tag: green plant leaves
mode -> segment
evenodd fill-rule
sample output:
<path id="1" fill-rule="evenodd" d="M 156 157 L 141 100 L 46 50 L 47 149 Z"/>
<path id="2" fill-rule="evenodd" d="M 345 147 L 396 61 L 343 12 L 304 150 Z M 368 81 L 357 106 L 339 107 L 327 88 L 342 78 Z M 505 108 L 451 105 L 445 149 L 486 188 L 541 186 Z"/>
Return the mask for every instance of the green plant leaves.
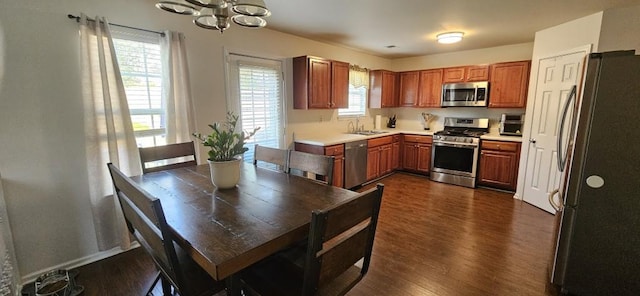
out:
<path id="1" fill-rule="evenodd" d="M 211 147 L 208 153 L 210 161 L 228 161 L 233 160 L 238 156 L 249 150 L 245 146 L 244 148 L 245 141 L 254 135 L 260 129 L 259 127 L 248 133 L 241 131 L 237 134 L 236 127 L 240 116 L 234 114 L 231 112 L 227 112 L 226 121 L 222 123 L 217 122 L 209 125 L 212 130 L 212 133 L 208 135 L 203 135 L 199 133 L 193 133 L 194 137 L 198 138 L 205 147 Z"/>

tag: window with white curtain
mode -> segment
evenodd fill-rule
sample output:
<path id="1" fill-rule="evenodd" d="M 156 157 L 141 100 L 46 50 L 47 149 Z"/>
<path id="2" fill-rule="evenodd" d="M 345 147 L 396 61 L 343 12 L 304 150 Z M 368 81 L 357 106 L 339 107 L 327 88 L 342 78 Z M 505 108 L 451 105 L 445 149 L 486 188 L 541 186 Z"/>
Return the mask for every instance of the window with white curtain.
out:
<path id="1" fill-rule="evenodd" d="M 284 140 L 284 112 L 282 94 L 282 69 L 281 62 L 276 60 L 264 59 L 233 54 L 229 54 L 229 78 L 231 94 L 229 105 L 230 110 L 240 115 L 240 122 L 243 130 L 252 131 L 259 126 L 259 131 L 250 139 L 246 143 L 246 147 L 250 149 L 242 156 L 246 162 L 253 162 L 254 144 L 276 148 L 282 148 Z"/>
<path id="2" fill-rule="evenodd" d="M 367 92 L 369 85 L 369 79 L 368 70 L 355 65 L 350 65 L 349 78 L 348 108 L 344 108 L 338 109 L 338 115 L 342 117 L 349 117 L 364 116 L 366 112 L 366 106 Z"/>
<path id="3" fill-rule="evenodd" d="M 128 30 L 124 28 L 112 29 L 113 40 L 130 111 L 135 136 L 138 147 L 165 145 L 166 141 L 165 137 L 166 131 L 165 105 L 162 96 L 162 70 L 160 39 L 160 34 L 135 30 Z"/>

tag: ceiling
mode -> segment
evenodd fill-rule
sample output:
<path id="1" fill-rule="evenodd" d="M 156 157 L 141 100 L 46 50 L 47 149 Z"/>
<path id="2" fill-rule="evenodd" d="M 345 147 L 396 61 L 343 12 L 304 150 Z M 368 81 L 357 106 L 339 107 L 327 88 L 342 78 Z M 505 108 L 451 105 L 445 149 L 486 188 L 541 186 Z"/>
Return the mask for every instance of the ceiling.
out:
<path id="1" fill-rule="evenodd" d="M 264 0 L 273 14 L 267 18 L 269 29 L 346 47 L 359 51 L 390 59 L 483 48 L 529 42 L 533 42 L 535 33 L 540 30 L 611 8 L 631 6 L 640 4 L 639 0 L 448 0 Z M 447 45 L 435 43 L 435 35 L 447 31 L 461 31 L 465 33 L 465 39 L 461 43 Z"/>

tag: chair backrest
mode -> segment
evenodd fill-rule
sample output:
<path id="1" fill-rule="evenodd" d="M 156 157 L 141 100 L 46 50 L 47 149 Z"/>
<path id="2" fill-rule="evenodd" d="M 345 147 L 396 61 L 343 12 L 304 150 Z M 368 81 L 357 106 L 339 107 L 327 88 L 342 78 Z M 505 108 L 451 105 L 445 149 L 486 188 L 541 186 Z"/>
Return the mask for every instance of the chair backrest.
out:
<path id="1" fill-rule="evenodd" d="M 193 166 L 197 165 L 196 154 L 194 145 L 194 141 L 182 143 L 172 144 L 161 146 L 139 148 L 139 152 L 141 160 L 143 173 L 147 173 L 152 172 L 188 166 Z M 180 157 L 189 157 L 190 156 L 194 159 L 190 160 L 148 167 L 147 164 L 161 160 L 168 160 Z"/>
<path id="2" fill-rule="evenodd" d="M 253 161 L 254 165 L 258 165 L 258 161 L 271 163 L 280 166 L 281 171 L 287 171 L 287 164 L 289 156 L 289 150 L 283 149 L 274 148 L 263 146 L 256 144 L 254 150 L 254 159 Z"/>
<path id="3" fill-rule="evenodd" d="M 111 163 L 108 166 L 115 188 L 115 193 L 119 200 L 129 231 L 135 236 L 138 241 L 151 256 L 157 266 L 163 274 L 180 293 L 182 295 L 188 295 L 185 290 L 185 279 L 180 266 L 170 230 L 166 222 L 160 200 L 150 195 L 136 184 Z"/>
<path id="4" fill-rule="evenodd" d="M 288 172 L 291 173 L 292 169 L 315 174 L 324 177 L 323 181 L 329 185 L 333 185 L 333 178 L 334 156 L 328 156 L 297 151 L 289 151 Z"/>
<path id="5" fill-rule="evenodd" d="M 378 184 L 376 188 L 372 188 L 345 202 L 325 210 L 317 210 L 312 213 L 312 217 L 304 272 L 303 295 L 314 295 L 321 287 L 326 286 L 337 278 L 346 274 L 347 270 L 353 269 L 356 262 L 364 260 L 358 276 L 344 288 L 348 290 L 367 273 L 369 265 L 381 202 L 384 185 Z"/>

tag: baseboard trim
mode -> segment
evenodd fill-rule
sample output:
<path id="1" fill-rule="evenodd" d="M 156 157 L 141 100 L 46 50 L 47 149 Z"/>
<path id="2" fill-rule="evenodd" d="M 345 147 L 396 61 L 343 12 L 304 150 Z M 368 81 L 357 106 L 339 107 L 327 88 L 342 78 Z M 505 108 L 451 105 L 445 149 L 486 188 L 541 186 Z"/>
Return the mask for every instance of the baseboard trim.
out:
<path id="1" fill-rule="evenodd" d="M 100 252 L 81 258 L 76 259 L 53 266 L 37 271 L 21 277 L 21 284 L 18 285 L 18 294 L 19 296 L 21 291 L 23 286 L 29 283 L 33 282 L 41 275 L 49 271 L 59 269 L 63 269 L 68 270 L 72 269 L 114 256 L 123 252 L 131 250 L 140 246 L 138 242 L 134 241 L 129 249 L 125 250 L 120 247 L 116 247 L 112 249 Z"/>

